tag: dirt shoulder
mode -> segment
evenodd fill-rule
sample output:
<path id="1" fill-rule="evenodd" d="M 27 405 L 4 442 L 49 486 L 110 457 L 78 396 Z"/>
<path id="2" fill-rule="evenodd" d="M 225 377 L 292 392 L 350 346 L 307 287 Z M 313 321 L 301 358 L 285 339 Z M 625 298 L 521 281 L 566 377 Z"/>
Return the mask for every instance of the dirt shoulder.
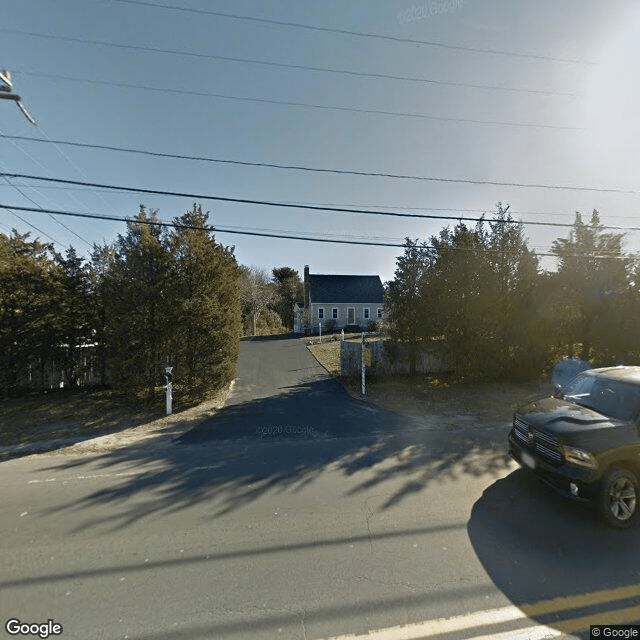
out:
<path id="1" fill-rule="evenodd" d="M 57 393 L 32 395 L 5 400 L 0 421 L 0 461 L 36 453 L 90 454 L 112 451 L 122 447 L 141 446 L 161 446 L 211 416 L 225 404 L 231 392 L 231 386 L 218 392 L 209 400 L 196 406 L 177 411 L 168 417 L 161 406 L 157 408 L 133 404 L 104 391 L 71 394 Z"/>
<path id="2" fill-rule="evenodd" d="M 469 427 L 495 430 L 499 437 L 509 425 L 514 411 L 518 406 L 531 399 L 552 393 L 551 381 L 544 379 L 525 382 L 457 383 L 447 383 L 432 376 L 418 375 L 391 378 L 383 380 L 367 380 L 364 399 L 373 405 L 407 415 L 416 423 L 427 427 L 458 431 Z M 312 339 L 308 345 L 311 353 L 330 374 L 338 377 L 348 392 L 355 397 L 361 397 L 361 381 L 340 379 L 340 341 L 318 343 Z"/>

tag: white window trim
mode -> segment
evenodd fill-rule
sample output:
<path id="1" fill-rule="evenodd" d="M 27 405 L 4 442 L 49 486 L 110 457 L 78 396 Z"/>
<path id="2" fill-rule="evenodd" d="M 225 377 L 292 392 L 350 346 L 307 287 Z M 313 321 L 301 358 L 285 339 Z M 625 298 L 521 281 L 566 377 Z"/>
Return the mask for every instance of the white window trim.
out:
<path id="1" fill-rule="evenodd" d="M 334 307 L 333 309 L 332 307 L 332 319 L 336 320 L 339 319 L 339 308 Z"/>
<path id="2" fill-rule="evenodd" d="M 377 318 L 380 319 L 383 317 L 383 309 L 382 307 L 378 307 L 377 310 Z"/>
<path id="3" fill-rule="evenodd" d="M 363 319 L 367 320 L 371 320 L 370 307 L 364 307 L 363 310 Z"/>
<path id="4" fill-rule="evenodd" d="M 323 318 L 324 320 L 324 307 L 319 307 L 318 310 L 318 319 L 322 320 Z"/>

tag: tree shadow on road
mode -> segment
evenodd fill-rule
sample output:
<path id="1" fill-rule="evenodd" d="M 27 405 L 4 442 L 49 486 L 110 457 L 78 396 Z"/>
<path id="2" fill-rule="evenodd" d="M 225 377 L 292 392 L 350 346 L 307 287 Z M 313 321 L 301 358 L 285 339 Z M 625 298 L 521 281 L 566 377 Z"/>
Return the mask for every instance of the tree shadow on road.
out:
<path id="1" fill-rule="evenodd" d="M 429 429 L 400 413 L 375 408 L 348 395 L 340 384 L 332 379 L 316 379 L 282 391 L 279 395 L 228 405 L 172 443 L 154 449 L 140 444 L 100 455 L 69 459 L 42 466 L 42 475 L 73 470 L 78 473 L 113 476 L 110 486 L 91 493 L 81 500 L 55 507 L 51 511 L 81 511 L 89 506 L 119 505 L 119 515 L 114 518 L 113 509 L 102 521 L 98 518 L 82 523 L 81 529 L 101 525 L 116 529 L 126 527 L 148 514 L 171 513 L 197 505 L 206 505 L 208 517 L 216 518 L 235 511 L 272 492 L 300 492 L 328 470 L 343 474 L 347 478 L 363 472 L 362 480 L 351 481 L 345 495 L 363 493 L 375 488 L 386 495 L 386 501 L 378 509 L 385 510 L 427 487 L 432 482 L 463 475 L 502 474 L 507 467 L 503 433 L 480 430 Z"/>

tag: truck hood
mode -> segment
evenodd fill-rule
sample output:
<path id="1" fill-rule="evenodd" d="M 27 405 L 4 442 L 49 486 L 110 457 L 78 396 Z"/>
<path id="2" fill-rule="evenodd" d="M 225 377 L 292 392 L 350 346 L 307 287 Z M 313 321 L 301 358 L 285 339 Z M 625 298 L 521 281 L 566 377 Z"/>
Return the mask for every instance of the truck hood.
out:
<path id="1" fill-rule="evenodd" d="M 516 411 L 516 415 L 536 428 L 562 436 L 570 436 L 576 434 L 583 434 L 587 431 L 592 433 L 596 431 L 618 427 L 627 423 L 608 417 L 593 410 L 559 398 L 550 397 L 534 401 L 521 407 Z"/>

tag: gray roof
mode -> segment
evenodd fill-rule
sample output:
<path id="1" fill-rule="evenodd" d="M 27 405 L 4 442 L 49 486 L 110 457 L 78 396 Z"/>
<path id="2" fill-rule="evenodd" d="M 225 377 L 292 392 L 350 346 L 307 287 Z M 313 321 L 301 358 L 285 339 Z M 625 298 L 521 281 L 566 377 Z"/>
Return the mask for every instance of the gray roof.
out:
<path id="1" fill-rule="evenodd" d="M 309 274 L 311 303 L 383 303 L 383 287 L 379 276 L 333 275 Z"/>

